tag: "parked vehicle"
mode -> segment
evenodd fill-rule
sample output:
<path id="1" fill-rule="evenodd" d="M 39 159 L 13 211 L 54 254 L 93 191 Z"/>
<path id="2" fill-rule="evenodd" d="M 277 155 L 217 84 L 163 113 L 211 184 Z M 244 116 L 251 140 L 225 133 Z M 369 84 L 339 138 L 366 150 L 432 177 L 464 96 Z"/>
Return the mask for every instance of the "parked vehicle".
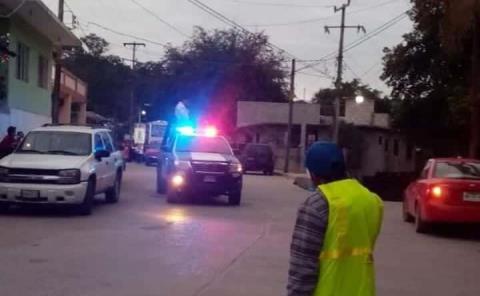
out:
<path id="1" fill-rule="evenodd" d="M 423 170 L 420 177 L 415 181 L 409 185 L 404 194 L 403 213 L 403 219 L 408 222 L 415 222 L 417 232 L 427 232 L 431 229 L 432 223 L 443 222 L 463 223 L 476 222 L 480 222 L 480 161 L 476 160 L 456 158 L 447 158 L 443 159 L 430 159 Z"/>
<path id="2" fill-rule="evenodd" d="M 166 129 L 169 123 L 165 121 L 153 121 L 146 123 L 138 123 L 135 125 L 133 138 L 134 142 L 134 146 L 132 150 L 132 159 L 138 162 L 143 162 L 144 160 L 146 164 L 149 165 L 157 162 L 159 152 L 159 148 L 162 142 L 165 135 Z"/>
<path id="3" fill-rule="evenodd" d="M 119 199 L 124 163 L 121 152 L 115 149 L 109 129 L 81 126 L 61 126 L 49 125 L 34 130 L 27 135 L 17 150 L 12 154 L 0 160 L 0 207 L 7 208 L 12 204 L 38 204 L 71 205 L 75 206 L 80 214 L 85 215 L 91 214 L 95 194 L 105 193 L 106 201 L 110 203 L 116 203 Z"/>
<path id="4" fill-rule="evenodd" d="M 191 130 L 177 133 L 167 144 L 163 149 L 157 168 L 157 191 L 162 194 L 167 193 L 167 202 L 175 202 L 189 198 L 196 198 L 206 196 L 228 195 L 228 202 L 232 205 L 239 205 L 241 201 L 242 189 L 242 166 L 239 160 L 235 157 L 231 148 L 227 141 L 222 136 L 217 136 L 213 129 L 209 129 L 206 133 L 195 133 Z"/>
<path id="5" fill-rule="evenodd" d="M 242 154 L 241 159 L 242 164 L 245 172 L 250 171 L 260 171 L 267 175 L 273 175 L 274 171 L 275 164 L 273 150 L 269 145 L 263 144 L 247 144 Z"/>
<path id="6" fill-rule="evenodd" d="M 153 144 L 155 145 L 150 145 L 146 146 L 144 154 L 144 160 L 146 165 L 148 166 L 152 165 L 157 164 L 158 160 L 160 156 L 160 151 L 159 144 Z"/>

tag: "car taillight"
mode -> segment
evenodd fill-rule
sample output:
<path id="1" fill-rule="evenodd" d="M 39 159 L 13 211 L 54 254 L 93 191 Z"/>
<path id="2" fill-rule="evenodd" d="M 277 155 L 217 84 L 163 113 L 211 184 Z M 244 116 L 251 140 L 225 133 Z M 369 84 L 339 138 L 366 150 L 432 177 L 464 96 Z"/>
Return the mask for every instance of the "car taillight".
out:
<path id="1" fill-rule="evenodd" d="M 444 189 L 443 191 L 442 187 L 438 186 L 434 186 L 431 190 L 431 193 L 432 197 L 437 198 L 442 198 L 444 194 Z"/>

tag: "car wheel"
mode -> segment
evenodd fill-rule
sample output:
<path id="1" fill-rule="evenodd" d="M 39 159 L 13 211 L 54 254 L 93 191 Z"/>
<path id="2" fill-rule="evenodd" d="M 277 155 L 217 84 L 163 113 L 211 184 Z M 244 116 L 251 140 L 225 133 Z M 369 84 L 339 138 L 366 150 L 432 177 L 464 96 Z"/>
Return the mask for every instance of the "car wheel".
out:
<path id="1" fill-rule="evenodd" d="M 120 193 L 121 187 L 121 174 L 119 173 L 117 173 L 114 184 L 105 194 L 106 199 L 107 203 L 117 203 L 119 200 Z"/>
<path id="2" fill-rule="evenodd" d="M 165 194 L 167 190 L 167 185 L 166 180 L 160 175 L 162 174 L 157 171 L 157 193 L 161 194 Z"/>
<path id="3" fill-rule="evenodd" d="M 414 222 L 415 219 L 414 218 L 408 211 L 408 208 L 405 200 L 404 199 L 402 209 L 402 213 L 403 221 L 406 222 L 410 223 Z"/>
<path id="4" fill-rule="evenodd" d="M 242 193 L 241 191 L 237 191 L 230 193 L 228 197 L 228 201 L 230 205 L 232 205 L 236 206 L 240 205 L 241 201 L 241 197 Z"/>
<path id="5" fill-rule="evenodd" d="M 77 211 L 79 215 L 86 216 L 91 215 L 92 211 L 95 194 L 95 181 L 91 180 L 88 181 L 87 189 L 85 194 L 84 201 L 78 206 Z"/>
<path id="6" fill-rule="evenodd" d="M 420 205 L 419 207 L 418 203 L 415 209 L 415 229 L 417 233 L 426 233 L 430 232 L 431 228 L 431 227 L 430 223 L 425 222 L 423 219 L 421 212 Z"/>
<path id="7" fill-rule="evenodd" d="M 9 205 L 8 203 L 0 203 L 0 213 L 4 213 L 8 211 L 10 206 Z"/>

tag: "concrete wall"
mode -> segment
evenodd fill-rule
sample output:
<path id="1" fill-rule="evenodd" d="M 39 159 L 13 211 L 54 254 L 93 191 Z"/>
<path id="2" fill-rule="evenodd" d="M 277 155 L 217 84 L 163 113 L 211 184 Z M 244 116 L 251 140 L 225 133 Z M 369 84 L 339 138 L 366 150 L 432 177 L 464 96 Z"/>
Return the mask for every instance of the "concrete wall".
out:
<path id="1" fill-rule="evenodd" d="M 25 82 L 16 78 L 16 59 L 12 58 L 9 62 L 9 88 L 8 103 L 11 108 L 17 109 L 45 116 L 51 116 L 51 83 L 48 83 L 47 89 L 38 86 L 38 59 L 40 54 L 49 60 L 49 71 L 48 76 L 51 80 L 52 74 L 52 68 L 53 62 L 52 58 L 53 44 L 49 42 L 46 38 L 36 33 L 34 29 L 19 21 L 14 20 L 11 24 L 10 29 L 10 49 L 16 53 L 18 41 L 30 47 L 29 81 Z"/>
<path id="2" fill-rule="evenodd" d="M 239 101 L 237 105 L 237 127 L 241 127 L 248 126 L 266 124 L 287 124 L 288 122 L 289 107 L 288 103 L 250 102 L 252 101 Z M 318 124 L 320 121 L 320 106 L 316 104 L 294 103 L 293 122 L 295 124 L 300 124 L 304 123 L 311 124 Z M 329 118 L 325 117 L 324 120 L 329 121 Z"/>
<path id="3" fill-rule="evenodd" d="M 364 132 L 365 146 L 362 162 L 362 176 L 373 176 L 377 173 L 386 172 L 413 172 L 415 169 L 415 149 L 413 146 L 409 147 L 406 139 L 401 134 L 393 133 L 386 131 L 378 131 L 374 132 Z M 398 155 L 395 155 L 394 150 L 394 145 L 395 141 L 398 141 Z M 407 159 L 407 148 L 411 148 L 411 158 Z M 385 145 L 388 140 L 388 151 L 385 150 Z"/>
<path id="4" fill-rule="evenodd" d="M 373 125 L 374 109 L 374 101 L 366 99 L 362 104 L 358 104 L 352 99 L 347 99 L 345 103 L 346 103 L 345 116 L 344 120 L 348 123 L 352 123 L 356 125 Z"/>
<path id="5" fill-rule="evenodd" d="M 268 124 L 287 124 L 289 107 L 287 103 L 251 102 L 253 101 L 240 101 L 237 105 L 237 127 L 241 127 Z M 346 100 L 346 108 L 345 117 L 340 118 L 346 122 L 358 125 L 376 126 L 385 128 L 389 128 L 389 114 L 378 114 L 374 113 L 374 100 L 366 100 L 363 104 L 358 104 L 353 100 Z M 325 124 L 331 124 L 332 118 L 328 116 L 320 116 L 320 104 L 294 103 L 293 124 L 300 124 L 316 125 L 320 123 Z"/>
<path id="6" fill-rule="evenodd" d="M 4 132 L 9 125 L 17 126 L 17 130 L 26 132 L 43 124 L 51 122 L 51 82 L 50 80 L 46 89 L 38 86 L 39 64 L 39 56 L 41 55 L 49 61 L 48 77 L 51 81 L 52 73 L 53 58 L 52 60 L 53 45 L 48 39 L 38 33 L 35 29 L 18 19 L 14 18 L 9 20 L 3 20 L 0 24 L 0 32 L 9 32 L 10 42 L 10 50 L 16 53 L 19 40 L 30 48 L 28 82 L 16 79 L 17 70 L 16 72 L 17 58 L 10 58 L 8 62 L 2 65 L 2 73 L 6 76 L 7 98 L 3 103 L 0 109 L 0 134 Z"/>
<path id="7" fill-rule="evenodd" d="M 28 132 L 35 128 L 42 126 L 44 124 L 51 123 L 51 117 L 37 114 L 24 111 L 16 109 L 11 109 L 9 114 L 0 113 L 0 136 L 4 136 L 6 134 L 6 130 L 8 126 L 16 126 L 18 131 Z"/>

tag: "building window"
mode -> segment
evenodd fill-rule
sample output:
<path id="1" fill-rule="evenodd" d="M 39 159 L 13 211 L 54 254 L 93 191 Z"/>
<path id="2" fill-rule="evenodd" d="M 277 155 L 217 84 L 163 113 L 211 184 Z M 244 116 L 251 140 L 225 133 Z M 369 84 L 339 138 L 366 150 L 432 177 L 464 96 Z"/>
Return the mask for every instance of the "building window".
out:
<path id="1" fill-rule="evenodd" d="M 394 142 L 393 152 L 395 156 L 398 156 L 399 154 L 399 143 L 398 139 L 395 139 Z"/>
<path id="2" fill-rule="evenodd" d="M 49 80 L 48 79 L 48 71 L 49 67 L 48 65 L 48 61 L 44 56 L 40 55 L 38 58 L 38 86 L 42 88 L 47 89 Z"/>
<path id="3" fill-rule="evenodd" d="M 339 116 L 341 117 L 345 117 L 346 115 L 346 101 L 345 99 L 341 99 L 340 101 L 340 105 Z"/>
<path id="4" fill-rule="evenodd" d="M 23 81 L 28 82 L 29 80 L 29 74 L 30 52 L 30 48 L 22 43 L 19 42 L 17 46 L 17 61 L 16 59 L 17 64 L 16 71 L 16 78 Z"/>
<path id="5" fill-rule="evenodd" d="M 388 152 L 389 150 L 389 143 L 390 145 L 389 141 L 390 143 L 389 139 L 385 139 L 385 147 L 384 145 L 385 149 L 385 152 Z"/>
<path id="6" fill-rule="evenodd" d="M 321 101 L 320 106 L 320 115 L 325 116 L 334 116 L 334 100 L 330 100 L 326 99 Z M 346 111 L 346 103 L 345 99 L 340 99 L 340 104 L 339 117 L 345 117 Z"/>
<path id="7" fill-rule="evenodd" d="M 383 136 L 379 136 L 378 139 L 378 143 L 379 145 L 383 145 Z"/>

